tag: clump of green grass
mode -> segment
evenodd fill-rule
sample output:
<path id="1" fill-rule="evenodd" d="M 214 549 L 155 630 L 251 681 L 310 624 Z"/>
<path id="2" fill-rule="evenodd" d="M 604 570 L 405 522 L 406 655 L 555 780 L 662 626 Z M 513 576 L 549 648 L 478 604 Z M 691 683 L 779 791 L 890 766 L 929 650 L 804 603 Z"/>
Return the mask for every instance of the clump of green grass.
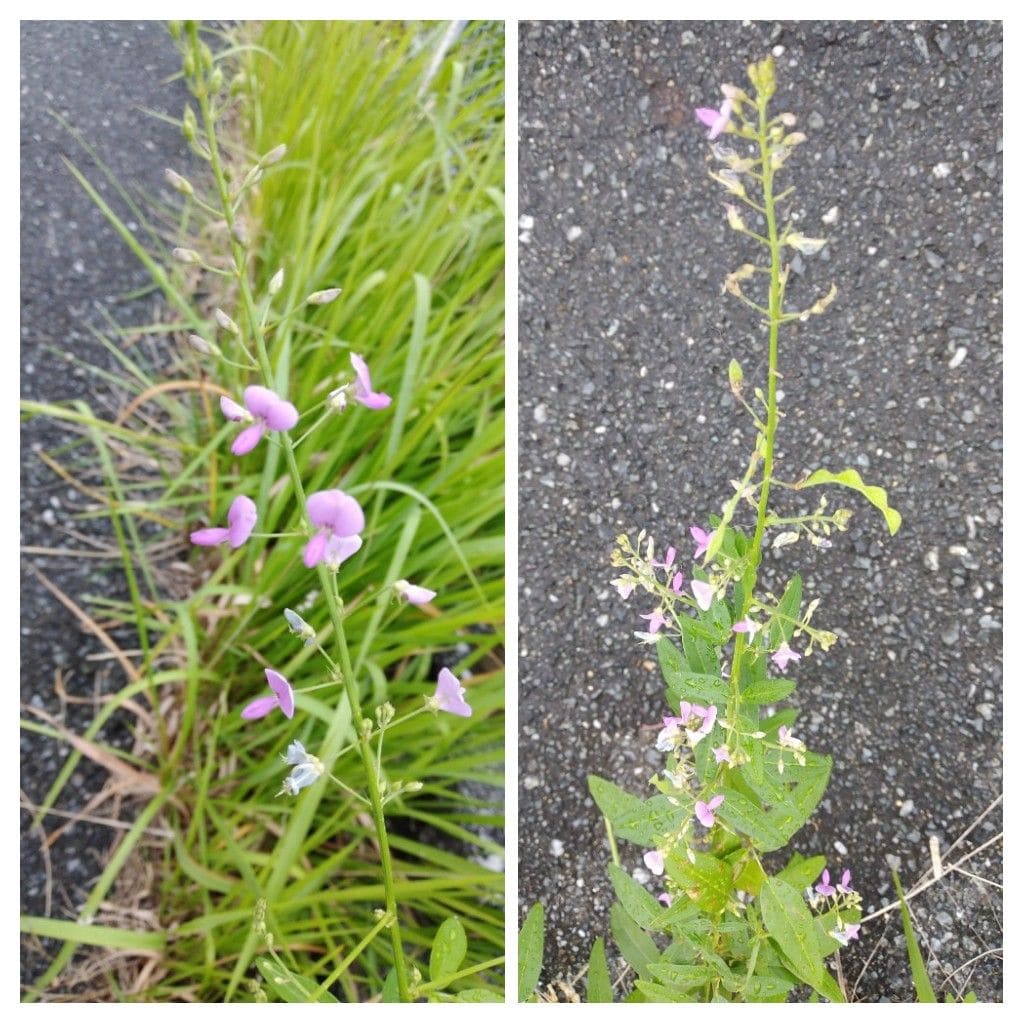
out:
<path id="1" fill-rule="evenodd" d="M 484 998 L 502 992 L 503 923 L 499 792 L 503 784 L 503 71 L 501 26 L 471 23 L 457 36 L 444 24 L 270 23 L 226 37 L 215 58 L 234 97 L 219 110 L 219 145 L 240 178 L 260 155 L 285 142 L 289 150 L 238 207 L 250 249 L 249 284 L 259 297 L 280 267 L 286 280 L 273 308 L 302 311 L 267 332 L 267 352 L 276 385 L 301 411 L 314 410 L 347 375 L 350 350 L 370 359 L 376 386 L 396 396 L 386 416 L 355 408 L 319 422 L 315 410 L 300 421 L 296 458 L 306 491 L 338 487 L 358 497 L 367 513 L 364 547 L 341 568 L 344 623 L 365 708 L 389 700 L 402 714 L 431 692 L 440 660 L 471 673 L 472 720 L 418 718 L 389 732 L 382 765 L 387 778 L 423 782 L 423 790 L 387 804 L 405 958 L 422 972 L 427 999 Z M 125 660 L 126 684 L 104 707 L 84 737 L 88 744 L 115 710 L 148 701 L 153 727 L 130 763 L 154 785 L 84 906 L 79 922 L 23 919 L 24 931 L 65 941 L 29 998 L 45 997 L 80 945 L 134 950 L 158 962 L 139 998 L 153 1001 L 246 999 L 385 998 L 393 991 L 393 949 L 374 911 L 385 903 L 373 824 L 355 801 L 336 786 L 309 792 L 293 803 L 275 798 L 283 774 L 279 755 L 293 738 L 314 749 L 329 733 L 340 747 L 355 738 L 338 684 L 300 695 L 296 720 L 266 719 L 255 728 L 238 717 L 242 703 L 263 690 L 262 666 L 274 666 L 300 688 L 329 682 L 315 652 L 288 634 L 281 610 L 295 607 L 326 637 L 330 631 L 314 574 L 303 567 L 297 539 L 254 539 L 236 551 L 186 552 L 185 530 L 220 520 L 233 494 L 250 494 L 261 510 L 261 533 L 294 529 L 297 500 L 279 447 L 265 443 L 261 457 L 233 458 L 228 451 L 232 429 L 217 411 L 217 395 L 254 382 L 240 367 L 180 348 L 167 379 L 112 344 L 124 371 L 115 382 L 135 395 L 119 422 L 104 421 L 85 405 L 26 408 L 26 415 L 55 415 L 82 434 L 82 445 L 62 455 L 80 473 L 101 474 L 100 502 L 118 541 L 130 599 L 92 601 L 92 614 L 136 627 L 142 657 Z M 148 267 L 171 306 L 172 328 L 214 338 L 213 305 L 234 309 L 228 278 L 170 265 L 160 245 L 144 248 L 107 207 L 108 215 Z M 99 911 L 154 820 L 172 832 L 159 863 L 158 930 L 113 927 Z M 202 204 L 188 199 L 172 243 L 225 254 L 229 240 Z M 394 602 L 385 584 L 403 576 L 439 591 L 432 616 Z M 430 956 L 436 932 L 453 915 L 460 919 L 467 948 L 455 966 L 449 933 L 444 956 Z M 43 820 L 83 754 L 74 750 L 36 815 Z M 358 786 L 362 769 L 354 748 L 333 763 L 333 774 Z M 302 306 L 305 295 L 335 285 L 344 291 L 330 306 Z M 233 363 L 245 362 L 222 331 L 216 341 Z M 182 589 L 179 565 L 191 559 L 190 585 Z M 197 288 L 203 291 L 203 314 L 190 301 Z"/>

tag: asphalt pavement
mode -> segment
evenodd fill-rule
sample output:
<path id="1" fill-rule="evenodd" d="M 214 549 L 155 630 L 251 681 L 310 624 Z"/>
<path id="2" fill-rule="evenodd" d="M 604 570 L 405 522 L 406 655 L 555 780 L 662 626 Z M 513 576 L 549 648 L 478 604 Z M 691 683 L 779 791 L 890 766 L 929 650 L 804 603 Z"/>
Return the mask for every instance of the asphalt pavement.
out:
<path id="1" fill-rule="evenodd" d="M 578 979 L 595 936 L 608 934 L 607 846 L 601 817 L 586 791 L 587 772 L 600 773 L 639 794 L 660 763 L 649 728 L 665 711 L 653 653 L 633 639 L 646 607 L 620 600 L 609 584 L 614 536 L 647 527 L 663 545 L 689 550 L 688 529 L 722 504 L 749 453 L 748 422 L 728 393 L 729 357 L 742 360 L 749 380 L 764 376 L 765 338 L 749 311 L 721 293 L 721 280 L 751 254 L 726 224 L 720 188 L 706 177 L 707 143 L 692 108 L 719 105 L 719 82 L 742 83 L 747 62 L 774 52 L 779 86 L 774 109 L 794 112 L 808 140 L 790 161 L 800 230 L 831 239 L 826 249 L 796 265 L 789 293 L 809 304 L 835 281 L 840 293 L 828 314 L 782 334 L 777 474 L 792 480 L 819 466 L 851 466 L 887 490 L 905 525 L 890 539 L 878 514 L 851 493 L 842 499 L 857 515 L 829 552 L 794 545 L 766 559 L 769 585 L 801 571 L 807 597 L 822 599 L 815 622 L 841 636 L 830 655 L 804 658 L 797 671 L 798 736 L 836 759 L 831 783 L 818 813 L 794 845 L 851 868 L 868 912 L 893 898 L 892 869 L 909 885 L 929 869 L 929 837 L 948 848 L 1001 794 L 1001 605 L 1002 35 L 999 23 L 522 22 L 519 31 L 520 399 L 520 913 L 540 899 L 548 919 L 545 981 Z M 914 903 L 934 982 L 1001 999 L 1002 890 L 955 873 Z M 912 993 L 897 919 L 871 924 L 842 961 L 858 1000 L 907 1000 Z M 1001 842 L 995 841 L 963 867 L 1001 884 Z M 958 849 L 964 854 L 997 836 L 1003 825 L 996 806 Z M 625 867 L 646 882 L 639 850 L 622 843 Z"/>

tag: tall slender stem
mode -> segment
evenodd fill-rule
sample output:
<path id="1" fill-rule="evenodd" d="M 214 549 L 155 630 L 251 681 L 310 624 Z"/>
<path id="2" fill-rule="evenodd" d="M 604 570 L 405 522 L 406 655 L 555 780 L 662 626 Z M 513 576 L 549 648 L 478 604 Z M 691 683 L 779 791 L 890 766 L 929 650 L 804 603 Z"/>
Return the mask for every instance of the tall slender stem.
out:
<path id="1" fill-rule="evenodd" d="M 362 730 L 363 712 L 354 675 L 341 613 L 341 600 L 337 588 L 337 577 L 321 563 L 317 569 L 335 637 L 347 701 L 351 712 L 364 772 L 377 837 L 399 998 L 403 1003 L 411 1000 L 400 923 L 398 919 L 394 876 L 379 780 L 368 736 Z M 219 151 L 208 92 L 200 67 L 197 31 L 192 29 L 192 43 L 197 65 L 196 92 L 212 169 L 231 243 L 234 269 L 261 372 L 266 386 L 273 387 L 274 377 L 263 333 L 263 327 L 249 283 L 245 250 L 235 236 L 235 211 Z M 281 443 L 299 508 L 304 510 L 306 497 L 292 443 L 287 433 L 281 433 Z"/>

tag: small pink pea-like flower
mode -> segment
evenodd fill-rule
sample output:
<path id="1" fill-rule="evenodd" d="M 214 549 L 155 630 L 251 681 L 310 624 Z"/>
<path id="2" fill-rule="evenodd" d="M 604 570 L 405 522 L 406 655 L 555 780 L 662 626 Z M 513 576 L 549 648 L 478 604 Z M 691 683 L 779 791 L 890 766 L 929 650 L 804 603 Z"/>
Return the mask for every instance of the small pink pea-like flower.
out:
<path id="1" fill-rule="evenodd" d="M 710 129 L 708 135 L 708 140 L 714 140 L 727 128 L 730 123 L 733 106 L 732 99 L 727 96 L 723 101 L 719 110 L 715 110 L 711 108 L 697 108 L 695 112 L 697 119 Z"/>
<path id="2" fill-rule="evenodd" d="M 835 887 L 830 884 L 830 876 L 829 872 L 826 868 L 822 873 L 820 881 L 814 886 L 814 891 L 820 895 L 827 897 L 834 896 L 836 892 Z"/>
<path id="3" fill-rule="evenodd" d="M 451 671 L 444 667 L 439 675 L 433 701 L 438 709 L 462 717 L 471 717 L 472 709 L 464 698 L 465 690 Z"/>
<path id="4" fill-rule="evenodd" d="M 429 603 L 437 596 L 438 593 L 427 588 L 409 583 L 409 581 L 403 579 L 395 582 L 394 587 L 399 596 L 414 605 L 421 605 Z"/>
<path id="5" fill-rule="evenodd" d="M 737 634 L 741 633 L 745 634 L 752 635 L 758 630 L 759 625 L 754 623 L 748 616 L 732 626 L 732 631 Z"/>
<path id="6" fill-rule="evenodd" d="M 730 755 L 727 745 L 724 744 L 717 748 L 713 748 L 712 752 L 715 758 L 716 763 L 730 762 Z"/>
<path id="7" fill-rule="evenodd" d="M 264 717 L 276 707 L 280 707 L 283 714 L 289 719 L 293 717 L 295 709 L 293 690 L 287 679 L 277 672 L 271 669 L 266 669 L 265 674 L 268 684 L 273 692 L 273 696 L 258 698 L 245 707 L 242 712 L 242 717 L 248 720 L 256 720 Z"/>
<path id="8" fill-rule="evenodd" d="M 680 707 L 680 721 L 684 726 L 691 748 L 696 747 L 700 740 L 711 732 L 717 717 L 717 706 L 713 705 L 707 707 L 682 701 Z"/>
<path id="9" fill-rule="evenodd" d="M 650 850 L 644 854 L 643 859 L 645 864 L 654 875 L 659 876 L 664 873 L 664 857 L 660 850 Z"/>
<path id="10" fill-rule="evenodd" d="M 705 803 L 705 802 L 698 800 L 695 805 L 695 814 L 700 823 L 710 829 L 715 823 L 714 810 L 718 808 L 724 801 L 724 794 L 718 794 Z"/>
<path id="11" fill-rule="evenodd" d="M 690 526 L 690 533 L 697 545 L 693 557 L 695 560 L 701 558 L 707 551 L 712 535 L 701 528 L 697 526 Z"/>
<path id="12" fill-rule="evenodd" d="M 354 399 L 370 409 L 378 410 L 388 407 L 391 403 L 391 397 L 386 394 L 373 391 L 368 366 L 361 356 L 351 352 L 350 361 L 356 376 L 354 386 Z"/>
<path id="13" fill-rule="evenodd" d="M 671 582 L 671 588 L 676 595 L 682 594 L 684 579 L 682 572 L 676 572 Z"/>
<path id="14" fill-rule="evenodd" d="M 614 581 L 612 581 L 621 599 L 628 599 L 636 587 L 636 581 L 623 575 Z"/>
<path id="15" fill-rule="evenodd" d="M 266 430 L 287 431 L 294 427 L 298 421 L 298 413 L 294 405 L 280 397 L 269 388 L 253 385 L 244 390 L 244 407 L 223 395 L 220 400 L 222 412 L 229 420 L 250 423 L 235 439 L 230 449 L 237 457 L 247 453 L 256 446 Z"/>
<path id="16" fill-rule="evenodd" d="M 671 907 L 674 900 L 670 894 L 666 892 L 663 892 L 658 895 L 657 899 L 667 907 Z"/>
<path id="17" fill-rule="evenodd" d="M 652 560 L 650 564 L 653 569 L 661 568 L 667 570 L 671 569 L 675 561 L 676 555 L 676 549 L 670 545 L 666 551 L 665 558 L 663 562 Z"/>
<path id="18" fill-rule="evenodd" d="M 364 514 L 358 501 L 338 489 L 312 493 L 307 499 L 306 511 L 311 523 L 319 529 L 304 547 L 303 562 L 310 569 L 323 561 L 335 569 L 361 547 L 362 541 L 359 534 L 365 526 Z"/>
<path id="19" fill-rule="evenodd" d="M 648 614 L 644 614 L 640 615 L 641 618 L 647 620 L 649 624 L 648 632 L 652 635 L 657 634 L 667 620 L 662 610 L 659 608 Z"/>
<path id="20" fill-rule="evenodd" d="M 193 544 L 204 546 L 215 546 L 227 541 L 232 548 L 238 548 L 249 538 L 253 531 L 257 520 L 257 506 L 248 496 L 239 495 L 232 501 L 227 514 L 228 527 L 213 527 L 201 529 L 191 533 L 190 538 Z"/>
<path id="21" fill-rule="evenodd" d="M 698 580 L 691 580 L 691 588 L 699 608 L 703 611 L 707 611 L 710 609 L 714 595 L 714 591 L 711 585 L 704 581 Z"/>
<path id="22" fill-rule="evenodd" d="M 859 939 L 860 924 L 854 923 L 850 923 L 832 930 L 829 934 L 845 948 L 849 941 Z"/>
<path id="23" fill-rule="evenodd" d="M 780 671 L 784 671 L 790 662 L 800 660 L 802 656 L 791 649 L 787 642 L 784 641 L 779 648 L 770 658 Z"/>
<path id="24" fill-rule="evenodd" d="M 852 894 L 854 891 L 850 885 L 851 879 L 851 873 L 850 869 L 845 869 L 840 882 L 836 886 L 838 892 L 845 894 Z"/>

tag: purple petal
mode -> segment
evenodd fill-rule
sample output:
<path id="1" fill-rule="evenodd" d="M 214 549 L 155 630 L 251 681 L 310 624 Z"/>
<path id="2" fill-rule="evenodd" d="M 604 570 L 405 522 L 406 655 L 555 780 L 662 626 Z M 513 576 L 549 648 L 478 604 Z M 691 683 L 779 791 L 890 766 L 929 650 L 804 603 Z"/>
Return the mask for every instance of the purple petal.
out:
<path id="1" fill-rule="evenodd" d="M 391 398 L 387 394 L 373 392 L 368 367 L 365 361 L 355 353 L 350 353 L 351 364 L 356 374 L 355 400 L 371 409 L 380 409 L 385 408 L 391 404 Z"/>
<path id="2" fill-rule="evenodd" d="M 249 452 L 256 447 L 262 436 L 265 429 L 264 423 L 260 422 L 252 425 L 241 431 L 235 439 L 231 447 L 232 453 L 237 456 L 241 456 Z"/>
<path id="3" fill-rule="evenodd" d="M 720 115 L 718 110 L 710 108 L 695 108 L 695 115 L 700 122 L 709 127 L 713 125 Z"/>
<path id="4" fill-rule="evenodd" d="M 645 853 L 643 857 L 644 863 L 652 873 L 661 876 L 664 872 L 664 856 L 659 850 L 652 850 Z"/>
<path id="5" fill-rule="evenodd" d="M 265 669 L 265 674 L 268 684 L 275 694 L 275 700 L 279 702 L 282 711 L 289 720 L 293 717 L 295 708 L 293 690 L 287 679 L 273 669 Z"/>
<path id="6" fill-rule="evenodd" d="M 724 744 L 717 748 L 713 748 L 712 752 L 714 755 L 716 763 L 721 763 L 729 760 L 729 753 L 727 745 Z"/>
<path id="7" fill-rule="evenodd" d="M 327 536 L 323 533 L 317 533 L 308 542 L 305 546 L 303 554 L 303 561 L 307 568 L 313 568 L 322 561 L 327 542 Z"/>
<path id="8" fill-rule="evenodd" d="M 253 385 L 246 388 L 243 393 L 245 405 L 251 414 L 266 419 L 273 407 L 281 401 L 278 395 L 270 389 L 259 385 Z"/>
<path id="9" fill-rule="evenodd" d="M 229 538 L 229 530 L 221 527 L 212 527 L 195 531 L 190 534 L 191 543 L 201 546 L 215 546 L 223 542 Z"/>
<path id="10" fill-rule="evenodd" d="M 436 592 L 424 587 L 412 584 L 405 580 L 398 580 L 395 585 L 401 597 L 402 597 L 411 604 L 418 605 L 427 604 L 437 596 Z"/>
<path id="11" fill-rule="evenodd" d="M 701 557 L 707 550 L 712 535 L 697 526 L 691 526 L 690 531 L 691 535 L 698 545 L 693 556 L 696 559 Z"/>
<path id="12" fill-rule="evenodd" d="M 682 572 L 676 572 L 671 583 L 671 588 L 677 595 L 682 593 L 684 578 Z"/>
<path id="13" fill-rule="evenodd" d="M 691 583 L 691 588 L 699 608 L 704 611 L 709 610 L 711 606 L 714 592 L 712 587 L 706 582 L 694 579 Z"/>
<path id="14" fill-rule="evenodd" d="M 845 890 L 849 891 L 851 879 L 851 872 L 849 868 L 844 871 L 840 884 L 840 887 Z"/>
<path id="15" fill-rule="evenodd" d="M 362 539 L 358 536 L 341 537 L 333 534 L 328 540 L 324 553 L 324 561 L 333 566 L 338 566 L 359 550 L 362 544 Z"/>
<path id="16" fill-rule="evenodd" d="M 715 819 L 708 804 L 698 800 L 695 805 L 695 814 L 700 823 L 706 827 L 710 828 L 714 825 Z"/>
<path id="17" fill-rule="evenodd" d="M 673 901 L 673 897 L 666 892 L 663 892 L 658 895 L 657 899 L 661 902 L 667 907 L 671 906 Z"/>
<path id="18" fill-rule="evenodd" d="M 266 716 L 278 705 L 278 698 L 275 696 L 257 698 L 245 707 L 241 714 L 244 719 L 251 720 L 256 720 Z"/>
<path id="19" fill-rule="evenodd" d="M 297 410 L 293 404 L 284 400 L 277 400 L 268 410 L 264 417 L 269 428 L 276 431 L 287 431 L 293 428 L 298 421 L 299 416 Z"/>
<path id="20" fill-rule="evenodd" d="M 251 418 L 249 414 L 245 408 L 226 396 L 220 396 L 220 405 L 222 412 L 227 419 L 234 421 L 238 421 L 247 420 Z"/>
<path id="21" fill-rule="evenodd" d="M 725 798 L 723 794 L 718 794 L 711 799 L 707 804 L 708 809 L 713 811 L 723 803 Z"/>
<path id="22" fill-rule="evenodd" d="M 307 514 L 314 525 L 328 528 L 334 533 L 346 537 L 361 533 L 365 526 L 365 519 L 360 505 L 354 498 L 337 489 L 314 492 L 307 498 L 306 507 Z"/>
<path id="23" fill-rule="evenodd" d="M 239 495 L 233 501 L 229 509 L 227 518 L 229 525 L 228 532 L 228 539 L 232 548 L 237 548 L 249 538 L 254 529 L 257 519 L 257 509 L 255 503 L 247 496 Z"/>
<path id="24" fill-rule="evenodd" d="M 443 668 L 439 674 L 435 696 L 441 710 L 463 717 L 471 717 L 472 709 L 464 698 L 464 690 L 455 676 L 449 669 Z"/>

